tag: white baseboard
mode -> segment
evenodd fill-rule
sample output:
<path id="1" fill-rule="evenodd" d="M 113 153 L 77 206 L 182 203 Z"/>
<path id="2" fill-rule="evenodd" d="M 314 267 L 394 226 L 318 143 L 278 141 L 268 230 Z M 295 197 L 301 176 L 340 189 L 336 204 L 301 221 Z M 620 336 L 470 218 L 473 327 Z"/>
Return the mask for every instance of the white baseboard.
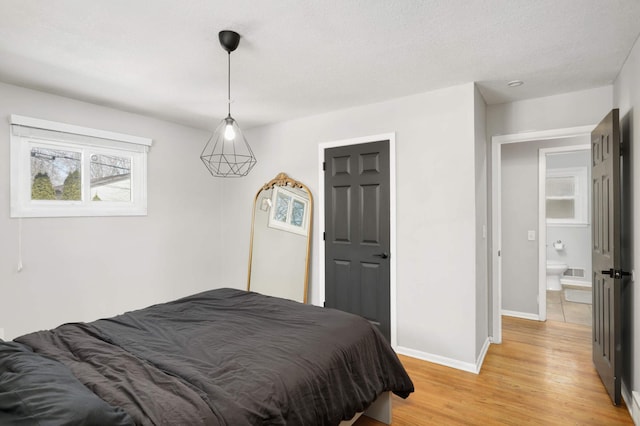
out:
<path id="1" fill-rule="evenodd" d="M 479 374 L 485 356 L 490 345 L 490 340 L 486 339 L 480 354 L 476 363 L 470 363 L 446 357 L 399 346 L 395 349 L 397 353 L 441 365 L 476 374 Z"/>
<path id="2" fill-rule="evenodd" d="M 624 381 L 621 384 L 621 394 L 624 401 L 629 411 L 631 417 L 635 425 L 640 426 L 640 392 L 631 392 Z"/>
<path id="3" fill-rule="evenodd" d="M 621 395 L 627 407 L 632 418 L 633 418 L 633 407 L 632 394 L 627 387 L 624 381 L 622 381 L 621 386 Z"/>
<path id="4" fill-rule="evenodd" d="M 476 363 L 476 374 L 479 374 L 486 355 L 490 346 L 491 342 L 490 338 L 487 338 L 484 343 L 477 360 Z"/>
<path id="5" fill-rule="evenodd" d="M 519 318 L 531 320 L 540 321 L 540 318 L 538 314 L 534 314 L 522 312 L 506 310 L 501 310 L 501 314 L 504 316 L 516 317 Z"/>

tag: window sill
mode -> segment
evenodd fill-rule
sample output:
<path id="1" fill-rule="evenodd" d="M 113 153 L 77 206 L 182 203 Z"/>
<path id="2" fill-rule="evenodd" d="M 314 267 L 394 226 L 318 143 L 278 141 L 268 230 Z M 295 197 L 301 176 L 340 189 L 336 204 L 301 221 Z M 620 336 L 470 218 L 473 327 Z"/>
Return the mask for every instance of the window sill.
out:
<path id="1" fill-rule="evenodd" d="M 549 227 L 585 227 L 585 228 L 590 226 L 590 223 L 578 222 L 551 222 L 547 221 L 546 224 Z"/>

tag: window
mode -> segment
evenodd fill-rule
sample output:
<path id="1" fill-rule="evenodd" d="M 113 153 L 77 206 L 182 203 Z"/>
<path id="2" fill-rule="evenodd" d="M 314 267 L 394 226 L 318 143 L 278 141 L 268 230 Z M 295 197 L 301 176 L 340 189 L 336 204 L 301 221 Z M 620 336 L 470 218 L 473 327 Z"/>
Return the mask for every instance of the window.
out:
<path id="1" fill-rule="evenodd" d="M 308 198 L 304 196 L 279 186 L 275 186 L 273 191 L 271 212 L 269 218 L 268 226 L 272 228 L 279 229 L 303 235 L 307 235 L 308 207 Z"/>
<path id="2" fill-rule="evenodd" d="M 105 216 L 147 215 L 146 178 L 147 151 L 152 141 L 148 139 L 20 116 L 11 115 L 11 217 Z"/>
<path id="3" fill-rule="evenodd" d="M 546 202 L 546 213 L 547 223 L 552 224 L 588 224 L 587 168 L 565 168 L 563 169 L 548 169 L 546 176 L 545 194 Z"/>

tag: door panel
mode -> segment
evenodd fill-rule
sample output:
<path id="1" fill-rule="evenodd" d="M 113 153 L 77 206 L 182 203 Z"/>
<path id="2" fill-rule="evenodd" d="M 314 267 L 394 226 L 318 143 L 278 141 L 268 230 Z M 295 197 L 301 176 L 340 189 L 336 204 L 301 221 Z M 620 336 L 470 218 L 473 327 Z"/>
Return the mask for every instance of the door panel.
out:
<path id="1" fill-rule="evenodd" d="M 592 212 L 593 224 L 592 228 L 593 284 L 593 360 L 597 370 L 614 404 L 619 404 L 621 396 L 621 305 L 620 301 L 622 278 L 615 270 L 621 273 L 620 238 L 621 214 L 620 205 L 620 146 L 618 110 L 614 109 L 596 128 L 592 133 L 592 172 L 593 206 Z"/>
<path id="2" fill-rule="evenodd" d="M 373 245 L 380 246 L 380 185 L 364 185 L 360 187 L 360 204 L 363 210 L 366 214 L 362 215 L 361 234 L 362 244 Z"/>
<path id="3" fill-rule="evenodd" d="M 325 278 L 325 305 L 363 316 L 378 326 L 383 335 L 390 340 L 390 274 L 389 265 L 390 229 L 389 140 L 325 149 Z"/>
<path id="4" fill-rule="evenodd" d="M 333 289 L 331 299 L 334 303 L 330 306 L 340 310 L 347 310 L 349 309 L 351 297 L 349 291 L 350 289 L 348 285 L 351 275 L 351 262 L 343 260 L 339 260 L 335 259 L 333 266 L 333 276 L 327 276 L 327 280 L 336 283 Z"/>
<path id="5" fill-rule="evenodd" d="M 351 216 L 350 212 L 351 202 L 351 187 L 347 186 L 334 186 L 332 193 L 331 201 L 334 207 L 332 210 L 331 218 L 331 222 L 333 226 L 333 237 L 335 243 L 351 243 Z"/>
<path id="6" fill-rule="evenodd" d="M 380 314 L 378 310 L 377 295 L 377 288 L 381 285 L 380 280 L 381 271 L 380 270 L 379 264 L 366 263 L 362 263 L 361 278 L 361 284 L 362 310 L 361 315 L 366 318 L 371 319 L 379 318 Z M 375 321 L 373 322 L 379 325 L 379 322 Z"/>

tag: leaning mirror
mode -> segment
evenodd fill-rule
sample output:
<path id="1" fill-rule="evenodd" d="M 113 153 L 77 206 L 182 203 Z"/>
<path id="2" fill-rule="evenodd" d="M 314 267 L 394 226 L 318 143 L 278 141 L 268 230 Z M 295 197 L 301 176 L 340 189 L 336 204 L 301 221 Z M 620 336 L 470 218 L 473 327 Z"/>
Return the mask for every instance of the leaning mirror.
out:
<path id="1" fill-rule="evenodd" d="M 280 173 L 272 180 L 261 187 L 258 191 L 254 201 L 249 260 L 248 283 L 248 290 L 268 295 L 280 297 L 306 303 L 307 298 L 310 240 L 313 204 L 312 196 L 307 186 L 290 178 L 284 173 Z"/>

